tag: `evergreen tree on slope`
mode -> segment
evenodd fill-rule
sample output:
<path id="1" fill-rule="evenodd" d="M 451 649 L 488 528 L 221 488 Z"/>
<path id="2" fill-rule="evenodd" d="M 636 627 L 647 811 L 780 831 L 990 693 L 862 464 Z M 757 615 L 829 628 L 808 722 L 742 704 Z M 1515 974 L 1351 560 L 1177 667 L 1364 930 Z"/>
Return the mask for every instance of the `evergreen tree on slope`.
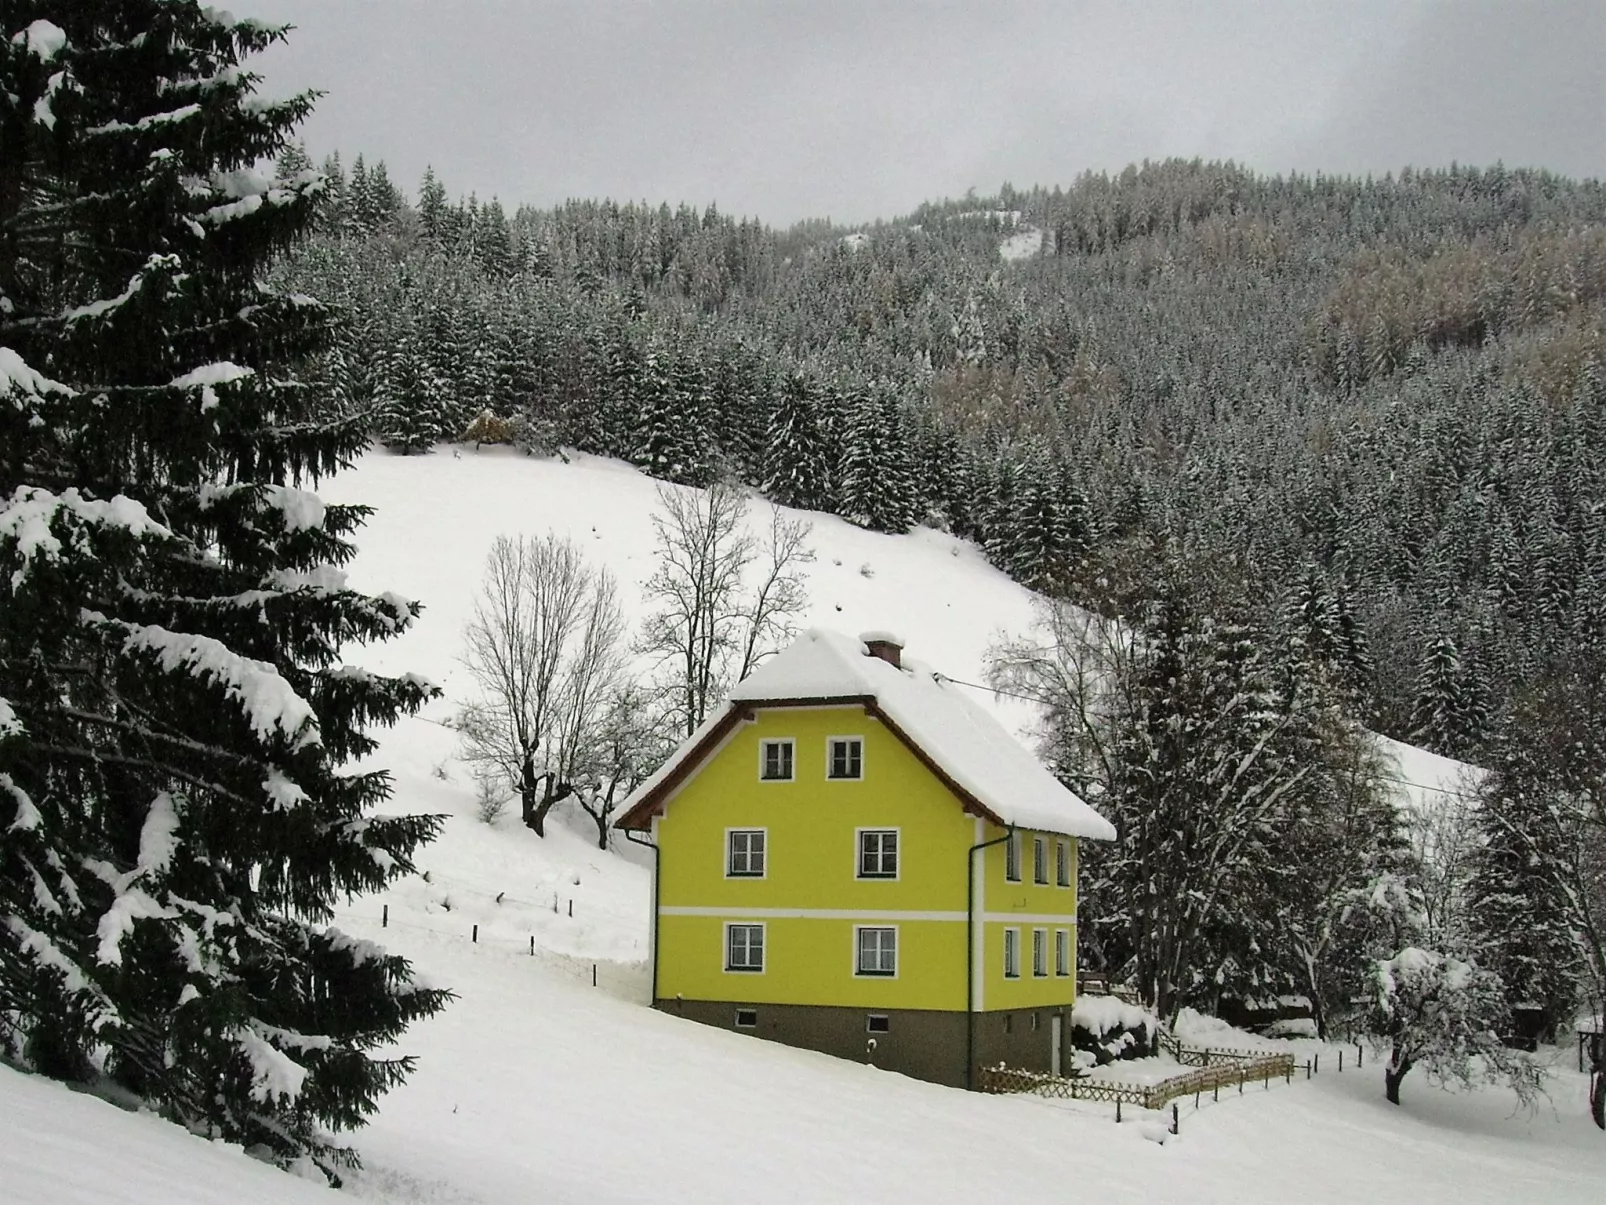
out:
<path id="1" fill-rule="evenodd" d="M 416 981 L 405 961 L 327 926 L 337 896 L 379 889 L 412 869 L 413 852 L 437 830 L 436 818 L 374 814 L 390 792 L 387 775 L 348 766 L 375 746 L 363 728 L 414 712 L 435 690 L 416 677 L 386 678 L 341 666 L 342 644 L 391 638 L 412 623 L 417 604 L 348 591 L 342 573 L 363 508 L 326 506 L 297 483 L 336 470 L 363 446 L 359 429 L 308 421 L 316 402 L 295 381 L 295 362 L 318 350 L 327 314 L 318 304 L 259 285 L 265 266 L 310 220 L 318 178 L 275 179 L 254 168 L 282 151 L 311 98 L 262 103 L 242 64 L 283 32 L 177 0 L 22 0 L 7 6 L 0 31 L 0 1051 L 52 1076 L 85 1081 L 104 1076 L 192 1128 L 263 1150 L 283 1162 L 310 1156 L 332 1177 L 353 1158 L 328 1132 L 358 1126 L 411 1067 L 410 1058 L 375 1054 L 449 997 Z"/>
<path id="2" fill-rule="evenodd" d="M 1579 997 L 1579 952 L 1567 896 L 1567 848 L 1570 826 L 1561 809 L 1560 792 L 1544 781 L 1533 758 L 1515 749 L 1480 785 L 1476 812 L 1481 839 L 1473 851 L 1467 905 L 1479 965 L 1501 976 L 1510 1009 L 1539 1009 L 1546 1031 L 1569 1019 Z"/>
<path id="3" fill-rule="evenodd" d="M 830 491 L 826 438 L 820 413 L 807 381 L 801 373 L 794 371 L 783 380 L 776 406 L 770 417 L 764 463 L 763 492 L 776 504 L 810 510 L 825 509 Z"/>

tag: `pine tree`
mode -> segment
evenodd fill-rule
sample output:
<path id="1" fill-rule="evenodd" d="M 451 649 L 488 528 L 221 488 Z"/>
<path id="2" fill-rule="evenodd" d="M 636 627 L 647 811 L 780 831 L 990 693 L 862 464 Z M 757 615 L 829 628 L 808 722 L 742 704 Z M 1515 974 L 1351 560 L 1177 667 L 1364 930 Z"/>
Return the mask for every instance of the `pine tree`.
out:
<path id="1" fill-rule="evenodd" d="M 1579 997 L 1579 951 L 1567 896 L 1569 841 L 1576 838 L 1562 812 L 1560 792 L 1544 779 L 1533 759 L 1523 750 L 1511 750 L 1499 768 L 1481 781 L 1476 812 L 1481 839 L 1472 854 L 1467 903 L 1478 965 L 1499 975 L 1511 1010 L 1538 1009 L 1546 1037 L 1571 1016 Z"/>
<path id="2" fill-rule="evenodd" d="M 443 248 L 447 237 L 447 217 L 448 202 L 445 188 L 434 174 L 432 167 L 426 167 L 420 190 L 418 213 L 421 232 L 426 242 L 436 249 Z"/>
<path id="3" fill-rule="evenodd" d="M 357 672 L 339 664 L 342 643 L 386 639 L 408 628 L 418 606 L 347 590 L 342 573 L 363 508 L 326 506 L 298 483 L 337 470 L 363 446 L 358 428 L 312 421 L 319 402 L 295 384 L 294 363 L 319 350 L 327 311 L 260 283 L 271 258 L 310 222 L 317 182 L 278 180 L 254 167 L 285 149 L 311 98 L 262 103 L 241 64 L 283 35 L 197 6 L 149 0 L 20 1 L 7 7 L 0 51 L 0 693 L 0 1051 L 42 1072 L 81 1081 L 103 1075 L 191 1128 L 292 1160 L 309 1155 L 330 1173 L 355 1159 L 328 1131 L 358 1127 L 413 1060 L 379 1052 L 448 997 L 414 981 L 407 962 L 327 926 L 338 896 L 379 889 L 413 869 L 413 851 L 437 831 L 437 818 L 373 815 L 390 791 L 386 774 L 349 765 L 376 747 L 366 725 L 396 722 L 436 693 L 421 680 Z"/>
<path id="4" fill-rule="evenodd" d="M 813 510 L 825 508 L 831 485 L 827 457 L 827 445 L 817 404 L 806 378 L 794 370 L 783 382 L 777 403 L 770 419 L 764 462 L 764 494 L 780 505 Z"/>
<path id="5" fill-rule="evenodd" d="M 404 454 L 425 452 L 449 435 L 450 408 L 445 384 L 436 374 L 426 350 L 423 332 L 410 322 L 398 332 L 380 371 L 376 385 L 374 431 L 385 445 Z"/>
<path id="6" fill-rule="evenodd" d="M 1474 670 L 1464 662 L 1454 640 L 1446 634 L 1440 633 L 1429 642 L 1419 671 L 1412 715 L 1412 739 L 1446 756 L 1467 758 L 1475 756 L 1489 733 L 1486 696 Z"/>

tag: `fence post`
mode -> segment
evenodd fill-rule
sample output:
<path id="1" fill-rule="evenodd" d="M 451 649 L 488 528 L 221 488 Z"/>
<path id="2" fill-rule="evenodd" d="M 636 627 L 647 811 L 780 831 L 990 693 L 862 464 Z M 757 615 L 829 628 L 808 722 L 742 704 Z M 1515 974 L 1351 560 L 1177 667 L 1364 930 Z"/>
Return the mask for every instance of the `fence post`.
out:
<path id="1" fill-rule="evenodd" d="M 533 933 L 529 938 L 529 952 L 530 956 L 534 956 L 535 950 L 535 943 Z"/>
<path id="2" fill-rule="evenodd" d="M 1356 1065 L 1358 1069 L 1364 1066 L 1364 1052 L 1361 1042 L 1356 1042 L 1357 1052 L 1357 1058 Z"/>
<path id="3" fill-rule="evenodd" d="M 388 903 L 383 905 L 382 914 L 382 928 L 388 927 Z"/>
<path id="4" fill-rule="evenodd" d="M 471 941 L 477 944 L 478 925 L 474 923 L 472 930 Z"/>
<path id="5" fill-rule="evenodd" d="M 1319 1073 L 1319 1051 L 1313 1055 L 1313 1073 Z"/>
<path id="6" fill-rule="evenodd" d="M 1343 1073 L 1343 1066 L 1344 1052 L 1342 1048 L 1338 1052 L 1338 1072 Z"/>
<path id="7" fill-rule="evenodd" d="M 559 898 L 557 893 L 554 893 L 554 896 L 552 909 L 555 915 L 558 911 L 558 906 Z"/>
<path id="8" fill-rule="evenodd" d="M 573 909 L 574 903 L 572 897 L 568 902 L 568 917 L 573 918 Z"/>
<path id="9" fill-rule="evenodd" d="M 1306 1066 L 1307 1080 L 1308 1082 L 1311 1078 L 1313 1073 L 1313 1064 L 1309 1059 Z"/>
<path id="10" fill-rule="evenodd" d="M 1122 1102 L 1118 1097 L 1115 1103 L 1116 1103 L 1116 1123 L 1120 1124 L 1122 1120 Z"/>
<path id="11" fill-rule="evenodd" d="M 1213 1102 L 1219 1102 L 1219 1081 L 1213 1087 Z"/>
<path id="12" fill-rule="evenodd" d="M 593 963 L 592 970 L 592 987 L 597 987 L 597 964 Z"/>
<path id="13" fill-rule="evenodd" d="M 1179 1114 L 1177 1105 L 1173 1103 L 1172 1108 L 1171 1133 L 1174 1135 L 1179 1133 Z"/>

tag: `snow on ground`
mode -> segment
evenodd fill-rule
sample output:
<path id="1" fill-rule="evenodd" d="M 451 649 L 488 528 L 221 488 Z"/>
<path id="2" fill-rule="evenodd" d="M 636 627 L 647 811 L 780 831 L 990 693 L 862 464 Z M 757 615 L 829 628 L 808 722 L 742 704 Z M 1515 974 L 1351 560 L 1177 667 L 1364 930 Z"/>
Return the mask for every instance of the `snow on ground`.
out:
<path id="1" fill-rule="evenodd" d="M 1399 802 L 1406 810 L 1423 816 L 1440 812 L 1446 804 L 1466 798 L 1474 791 L 1483 772 L 1478 768 L 1384 736 L 1377 736 L 1376 741 L 1389 764 L 1385 772 L 1390 775 Z"/>
<path id="2" fill-rule="evenodd" d="M 374 454 L 323 490 L 327 499 L 377 505 L 351 573 L 354 585 L 417 595 L 428 610 L 405 638 L 352 657 L 376 670 L 417 670 L 444 684 L 449 698 L 385 735 L 378 760 L 395 772 L 398 807 L 447 813 L 445 835 L 421 854 L 422 876 L 343 908 L 339 926 L 401 952 L 460 999 L 406 1035 L 401 1048 L 420 1057 L 416 1074 L 353 1139 L 367 1166 L 350 1183 L 351 1198 L 396 1203 L 820 1202 L 1058 1200 L 1082 1194 L 1106 1202 L 1347 1202 L 1387 1195 L 1426 1202 L 1596 1201 L 1606 1169 L 1606 1138 L 1587 1122 L 1583 1078 L 1561 1062 L 1549 1107 L 1525 1117 L 1504 1092 L 1444 1095 L 1413 1072 L 1399 1109 L 1383 1101 L 1380 1066 L 1250 1091 L 1181 1110 L 1181 1135 L 1159 1146 L 1162 1128 L 1138 1109 L 1118 1128 L 1109 1105 L 972 1095 L 675 1019 L 646 1008 L 649 879 L 639 851 L 603 852 L 575 818 L 553 824 L 542 841 L 507 816 L 491 827 L 475 819 L 472 784 L 454 757 L 455 735 L 442 726 L 465 687 L 458 641 L 489 544 L 500 532 L 567 532 L 619 576 L 627 607 L 640 614 L 639 582 L 651 570 L 653 483 L 625 466 L 580 457 L 571 465 L 468 450 L 411 459 Z M 132 1202 L 136 1205 L 288 1204 L 333 1199 L 324 1190 L 156 1120 L 0 1067 L 0 1204 Z M 975 549 L 932 531 L 890 538 L 816 515 L 809 622 L 850 633 L 893 626 L 908 638 L 911 655 L 965 681 L 978 681 L 984 650 L 999 629 L 1020 631 L 1032 620 L 1032 596 L 985 564 Z M 1007 723 L 1023 718 L 978 694 Z"/>
<path id="3" fill-rule="evenodd" d="M 1043 230 L 1034 228 L 1023 228 L 1003 239 L 999 248 L 999 255 L 1006 261 L 1015 261 L 1031 257 L 1041 250 L 1044 240 Z"/>

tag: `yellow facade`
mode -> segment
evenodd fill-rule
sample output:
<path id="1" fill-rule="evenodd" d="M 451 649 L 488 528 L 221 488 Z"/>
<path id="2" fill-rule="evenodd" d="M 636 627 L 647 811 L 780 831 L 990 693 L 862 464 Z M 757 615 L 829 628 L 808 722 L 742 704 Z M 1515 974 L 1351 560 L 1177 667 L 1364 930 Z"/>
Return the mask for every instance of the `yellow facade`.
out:
<path id="1" fill-rule="evenodd" d="M 1010 881 L 1004 843 L 971 852 L 972 846 L 1006 836 L 1006 831 L 965 812 L 959 798 L 900 738 L 859 705 L 761 707 L 685 778 L 653 825 L 660 853 L 656 942 L 656 996 L 668 999 L 954 1011 L 1069 1005 L 1074 999 L 1076 842 L 1072 837 L 1019 831 L 1019 880 Z M 858 925 L 897 929 L 896 973 L 885 977 L 856 974 Z M 858 876 L 859 829 L 897 830 L 897 878 L 867 879 Z M 762 972 L 726 970 L 725 927 L 732 923 L 763 924 L 765 954 Z M 729 877 L 727 833 L 732 829 L 764 832 L 765 861 L 763 877 Z M 863 739 L 862 777 L 848 781 L 827 778 L 828 741 L 843 736 Z M 788 781 L 761 780 L 762 747 L 766 740 L 792 741 L 792 778 Z M 1019 930 L 1017 976 L 1005 976 L 1005 932 Z M 1033 930 L 1045 932 L 1046 974 L 1034 974 Z M 1035 841 L 1042 840 L 1047 883 L 1037 883 Z M 1065 932 L 1066 975 L 1057 964 L 1057 931 Z M 1058 846 L 1064 845 L 1068 886 L 1059 886 Z"/>

